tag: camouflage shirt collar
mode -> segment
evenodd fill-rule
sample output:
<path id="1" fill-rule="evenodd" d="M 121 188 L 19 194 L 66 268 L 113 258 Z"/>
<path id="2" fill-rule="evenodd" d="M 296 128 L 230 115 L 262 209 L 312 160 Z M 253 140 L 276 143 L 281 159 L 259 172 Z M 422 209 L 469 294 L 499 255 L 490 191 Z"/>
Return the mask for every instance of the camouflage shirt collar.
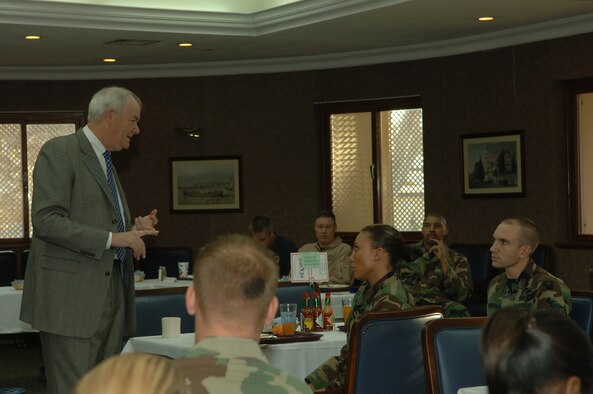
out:
<path id="1" fill-rule="evenodd" d="M 209 337 L 203 339 L 194 345 L 187 353 L 184 357 L 197 357 L 207 355 L 212 355 L 218 358 L 251 358 L 259 360 L 263 362 L 268 363 L 267 359 L 260 349 L 259 345 L 255 340 L 247 338 L 235 337 L 222 336 L 218 337 Z"/>
<path id="2" fill-rule="evenodd" d="M 517 282 L 523 280 L 527 281 L 531 280 L 534 276 L 537 266 L 531 258 L 524 269 L 515 280 L 511 280 L 505 275 L 506 280 L 509 281 L 515 281 Z"/>

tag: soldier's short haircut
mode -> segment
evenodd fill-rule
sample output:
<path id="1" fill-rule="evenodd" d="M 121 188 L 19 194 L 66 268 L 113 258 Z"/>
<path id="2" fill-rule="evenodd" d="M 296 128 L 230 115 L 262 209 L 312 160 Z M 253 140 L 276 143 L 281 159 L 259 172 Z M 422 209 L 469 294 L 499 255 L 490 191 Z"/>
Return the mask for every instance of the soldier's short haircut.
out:
<path id="1" fill-rule="evenodd" d="M 320 218 L 331 218 L 334 222 L 335 225 L 336 223 L 336 219 L 335 215 L 332 211 L 326 210 L 322 210 L 318 212 L 315 218 L 315 220 L 316 220 Z"/>
<path id="2" fill-rule="evenodd" d="M 265 215 L 256 215 L 253 219 L 249 226 L 250 233 L 259 233 L 264 231 L 269 232 L 274 232 L 274 227 L 271 218 Z"/>
<path id="3" fill-rule="evenodd" d="M 279 276 L 278 267 L 274 260 L 270 251 L 257 242 L 244 235 L 227 235 L 219 237 L 201 249 L 194 264 L 194 286 L 198 303 L 204 319 L 220 318 L 244 322 L 244 324 L 258 324 L 262 323 L 270 303 L 275 294 Z"/>
<path id="4" fill-rule="evenodd" d="M 389 255 L 391 264 L 394 269 L 399 261 L 403 258 L 405 249 L 405 243 L 401 234 L 392 226 L 385 224 L 376 224 L 367 226 L 360 231 L 369 233 L 373 248 L 383 248 Z"/>
<path id="5" fill-rule="evenodd" d="M 539 237 L 539 233 L 536 225 L 534 221 L 527 217 L 516 216 L 518 217 L 511 217 L 502 221 L 506 224 L 511 224 L 518 225 L 520 228 L 518 241 L 520 246 L 525 245 L 529 245 L 532 249 L 532 253 L 536 249 L 540 242 Z"/>
<path id="6" fill-rule="evenodd" d="M 437 212 L 429 212 L 424 216 L 424 220 L 429 217 L 435 217 L 441 219 L 441 222 L 443 226 L 447 227 L 447 223 L 446 219 L 441 213 Z"/>

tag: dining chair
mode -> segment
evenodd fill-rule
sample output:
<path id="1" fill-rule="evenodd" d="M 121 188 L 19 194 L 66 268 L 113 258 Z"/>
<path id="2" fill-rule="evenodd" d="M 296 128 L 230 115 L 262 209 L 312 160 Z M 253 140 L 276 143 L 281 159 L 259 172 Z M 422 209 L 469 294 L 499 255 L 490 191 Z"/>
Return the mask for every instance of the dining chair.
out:
<path id="1" fill-rule="evenodd" d="M 465 303 L 472 316 L 485 316 L 487 311 L 487 294 L 489 282 L 492 277 L 492 271 L 490 253 L 490 244 L 453 244 L 449 247 L 467 258 L 470 268 L 471 278 L 473 286 L 473 291 L 471 296 Z"/>
<path id="2" fill-rule="evenodd" d="M 422 350 L 426 375 L 426 392 L 430 394 L 456 394 L 460 388 L 479 386 L 485 386 L 486 382 L 481 361 L 480 346 L 481 331 L 487 320 L 487 317 L 472 317 L 468 318 L 446 318 L 428 322 L 422 330 Z"/>
<path id="3" fill-rule="evenodd" d="M 285 303 L 297 303 L 297 316 L 299 316 L 302 305 L 303 293 L 309 293 L 311 302 L 312 304 L 313 300 L 313 293 L 315 290 L 315 288 L 306 284 L 297 285 L 277 287 L 276 291 L 276 295 L 278 299 L 280 304 Z M 280 312 L 278 311 L 276 316 L 280 316 Z"/>
<path id="4" fill-rule="evenodd" d="M 444 311 L 441 307 L 431 306 L 401 311 L 387 312 L 368 312 L 364 314 L 353 324 L 350 335 L 346 374 L 347 378 L 345 393 L 375 393 L 396 392 L 400 394 L 416 394 L 425 392 L 425 382 L 421 343 L 421 331 L 423 326 L 431 320 L 440 319 L 444 316 Z"/>
<path id="5" fill-rule="evenodd" d="M 150 295 L 139 295 L 135 297 L 136 309 L 136 319 L 137 325 L 136 336 L 146 336 L 161 335 L 162 331 L 161 317 L 181 317 L 181 333 L 191 333 L 195 332 L 195 324 L 194 317 L 187 313 L 185 305 L 185 293 L 178 294 Z"/>
<path id="6" fill-rule="evenodd" d="M 572 305 L 570 316 L 586 333 L 589 337 L 593 338 L 593 291 L 577 290 L 571 291 Z"/>
<path id="7" fill-rule="evenodd" d="M 193 254 L 191 248 L 187 247 L 146 247 L 146 258 L 139 260 L 138 268 L 143 271 L 144 271 L 146 279 L 158 279 L 158 268 L 161 266 L 165 266 L 167 270 L 167 277 L 178 277 L 178 262 L 189 262 L 189 274 L 192 274 L 193 270 Z"/>
<path id="8" fill-rule="evenodd" d="M 11 250 L 2 250 L 0 253 L 0 286 L 10 286 L 12 281 L 17 278 L 17 256 L 15 252 Z"/>

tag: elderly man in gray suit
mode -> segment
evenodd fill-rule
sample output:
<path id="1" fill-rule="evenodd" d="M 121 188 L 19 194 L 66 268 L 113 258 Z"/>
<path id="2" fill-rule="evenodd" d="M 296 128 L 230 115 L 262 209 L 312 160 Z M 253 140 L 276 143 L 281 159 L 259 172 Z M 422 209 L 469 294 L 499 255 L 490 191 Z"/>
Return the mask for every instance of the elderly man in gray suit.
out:
<path id="1" fill-rule="evenodd" d="M 37 159 L 33 176 L 34 189 L 32 207 L 33 236 L 28 262 L 20 318 L 39 330 L 47 379 L 47 393 L 68 394 L 80 377 L 106 357 L 120 352 L 123 337 L 132 335 L 135 330 L 135 313 L 133 267 L 132 255 L 137 258 L 145 257 L 146 251 L 142 236 L 156 235 L 157 211 L 153 210 L 149 215 L 135 218 L 133 226 L 124 192 L 111 161 L 110 152 L 129 148 L 131 139 L 140 132 L 138 125 L 141 109 L 141 100 L 126 88 L 108 87 L 97 92 L 90 100 L 87 125 L 73 134 L 52 139 L 43 146 Z"/>

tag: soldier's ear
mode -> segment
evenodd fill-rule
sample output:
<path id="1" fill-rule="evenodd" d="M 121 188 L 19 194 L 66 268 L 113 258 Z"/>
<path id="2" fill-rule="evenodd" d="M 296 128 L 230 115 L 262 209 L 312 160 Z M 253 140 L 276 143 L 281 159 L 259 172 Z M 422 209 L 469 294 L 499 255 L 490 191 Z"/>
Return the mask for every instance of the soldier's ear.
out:
<path id="1" fill-rule="evenodd" d="M 519 252 L 521 258 L 526 258 L 528 259 L 531 254 L 533 250 L 531 246 L 526 244 L 521 246 L 520 245 Z"/>
<path id="2" fill-rule="evenodd" d="M 186 309 L 189 315 L 194 316 L 196 313 L 196 296 L 195 291 L 193 285 L 191 285 L 187 288 L 185 296 Z"/>
<path id="3" fill-rule="evenodd" d="M 265 319 L 264 324 L 266 325 L 270 325 L 272 324 L 277 312 L 279 303 L 278 297 L 274 296 L 269 305 L 267 310 Z"/>

